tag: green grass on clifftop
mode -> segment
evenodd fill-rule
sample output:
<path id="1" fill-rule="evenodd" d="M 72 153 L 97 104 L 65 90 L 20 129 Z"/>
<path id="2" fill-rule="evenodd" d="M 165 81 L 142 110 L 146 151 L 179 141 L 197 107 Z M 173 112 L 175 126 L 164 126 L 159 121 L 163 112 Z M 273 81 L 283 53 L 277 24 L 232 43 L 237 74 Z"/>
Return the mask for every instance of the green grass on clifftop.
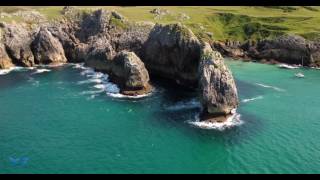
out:
<path id="1" fill-rule="evenodd" d="M 320 7 L 312 6 L 252 6 L 202 6 L 198 7 L 186 6 L 161 6 L 157 8 L 168 10 L 167 14 L 157 17 L 149 11 L 158 7 L 146 6 L 125 6 L 127 7 L 113 6 L 96 7 L 90 6 L 81 6 L 80 9 L 87 11 L 94 9 L 102 8 L 111 10 L 115 10 L 124 15 L 128 20 L 137 21 L 150 21 L 165 24 L 180 22 L 191 28 L 194 33 L 199 37 L 206 39 L 224 40 L 229 39 L 243 41 L 249 39 L 258 39 L 273 38 L 283 34 L 297 34 L 309 39 L 316 39 L 320 37 L 320 29 L 317 24 L 320 24 Z M 25 10 L 32 9 L 38 11 L 50 20 L 61 17 L 62 6 L 55 6 L 47 7 L 43 6 L 33 7 L 0 7 L 0 11 L 10 13 L 20 10 Z M 1 18 L 2 21 L 10 21 L 10 18 Z M 181 15 L 185 15 L 190 18 L 183 19 Z M 22 19 L 17 18 L 14 20 L 18 21 Z"/>

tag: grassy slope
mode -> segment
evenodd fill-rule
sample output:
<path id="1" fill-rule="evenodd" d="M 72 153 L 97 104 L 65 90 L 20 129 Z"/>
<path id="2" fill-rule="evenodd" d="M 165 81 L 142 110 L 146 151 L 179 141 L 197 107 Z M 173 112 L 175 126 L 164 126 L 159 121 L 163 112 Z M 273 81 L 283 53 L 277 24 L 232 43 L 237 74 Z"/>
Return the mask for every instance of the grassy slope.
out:
<path id="1" fill-rule="evenodd" d="M 148 12 L 156 7 L 145 7 L 141 6 L 133 7 L 116 7 L 108 6 L 106 7 L 100 7 L 111 10 L 115 10 L 122 14 L 130 20 L 139 21 L 151 21 L 165 24 L 169 23 L 182 22 L 191 28 L 199 37 L 211 39 L 205 32 L 212 32 L 215 40 L 219 40 L 230 39 L 242 41 L 248 39 L 271 38 L 284 34 L 298 34 L 310 39 L 314 39 L 320 37 L 320 27 L 317 26 L 320 24 L 320 7 L 281 7 L 277 6 L 269 7 L 257 7 L 247 6 L 243 7 L 235 6 L 223 6 L 181 7 L 174 6 L 160 7 L 160 8 L 169 10 L 171 13 L 160 19 L 155 19 L 153 14 Z M 0 11 L 12 12 L 18 9 L 28 9 L 32 8 L 47 16 L 50 19 L 59 18 L 62 7 L 56 6 L 58 7 L 0 7 Z M 179 13 L 184 13 L 190 17 L 190 20 L 179 21 Z M 99 7 L 80 7 L 84 10 L 87 10 Z M 9 21 L 12 19 L 6 18 L 0 20 Z M 15 20 L 19 20 L 17 17 Z"/>

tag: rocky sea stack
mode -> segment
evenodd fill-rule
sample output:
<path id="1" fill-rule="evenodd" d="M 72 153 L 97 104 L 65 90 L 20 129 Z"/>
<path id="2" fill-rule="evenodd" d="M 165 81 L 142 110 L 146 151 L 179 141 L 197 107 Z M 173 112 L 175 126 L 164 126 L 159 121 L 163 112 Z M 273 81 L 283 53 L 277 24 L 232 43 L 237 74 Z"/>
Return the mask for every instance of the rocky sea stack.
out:
<path id="1" fill-rule="evenodd" d="M 5 69 L 15 65 L 28 67 L 40 64 L 53 64 L 71 62 L 84 62 L 85 65 L 93 68 L 97 71 L 108 73 L 111 80 L 118 85 L 122 94 L 133 96 L 149 93 L 153 90 L 151 83 L 152 77 L 164 78 L 180 85 L 200 91 L 200 99 L 202 106 L 203 120 L 216 121 L 223 121 L 234 112 L 238 105 L 237 89 L 232 74 L 225 64 L 219 52 L 212 49 L 209 44 L 199 40 L 190 29 L 181 24 L 160 25 L 147 22 L 143 23 L 130 22 L 121 15 L 115 11 L 97 10 L 91 13 L 78 12 L 75 8 L 70 12 L 64 8 L 64 18 L 59 22 L 43 24 L 39 27 L 29 27 L 22 25 L 1 23 L 2 38 L 0 44 L 0 68 Z"/>

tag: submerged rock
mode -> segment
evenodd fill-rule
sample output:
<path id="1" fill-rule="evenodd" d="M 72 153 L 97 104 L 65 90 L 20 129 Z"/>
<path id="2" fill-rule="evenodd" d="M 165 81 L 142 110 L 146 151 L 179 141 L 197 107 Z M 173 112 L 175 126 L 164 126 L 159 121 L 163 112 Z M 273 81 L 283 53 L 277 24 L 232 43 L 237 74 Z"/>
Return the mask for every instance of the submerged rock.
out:
<path id="1" fill-rule="evenodd" d="M 199 82 L 200 90 L 200 100 L 203 107 L 202 120 L 217 121 L 222 121 L 221 117 L 225 116 L 225 120 L 227 116 L 232 114 L 234 109 L 236 109 L 239 103 L 236 85 L 231 72 L 228 68 L 223 62 L 223 58 L 219 52 L 213 51 L 209 44 L 205 43 L 201 50 L 201 57 L 199 69 L 200 78 Z"/>
<path id="2" fill-rule="evenodd" d="M 66 56 L 65 58 L 64 50 L 59 40 L 52 36 L 52 35 L 45 27 L 41 27 L 34 40 L 31 45 L 33 54 L 34 54 L 35 60 L 37 64 L 49 64 L 62 63 L 66 63 L 67 61 Z"/>

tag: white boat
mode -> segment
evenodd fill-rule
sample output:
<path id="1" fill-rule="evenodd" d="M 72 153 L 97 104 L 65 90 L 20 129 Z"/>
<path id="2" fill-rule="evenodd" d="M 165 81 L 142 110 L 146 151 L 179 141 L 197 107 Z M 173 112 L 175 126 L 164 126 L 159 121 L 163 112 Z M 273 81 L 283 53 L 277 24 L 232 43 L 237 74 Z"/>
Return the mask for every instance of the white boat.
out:
<path id="1" fill-rule="evenodd" d="M 297 66 L 293 66 L 286 64 L 279 64 L 278 67 L 288 69 L 296 69 L 300 67 Z"/>
<path id="2" fill-rule="evenodd" d="M 296 73 L 295 76 L 301 78 L 305 77 L 304 74 L 300 73 Z"/>

